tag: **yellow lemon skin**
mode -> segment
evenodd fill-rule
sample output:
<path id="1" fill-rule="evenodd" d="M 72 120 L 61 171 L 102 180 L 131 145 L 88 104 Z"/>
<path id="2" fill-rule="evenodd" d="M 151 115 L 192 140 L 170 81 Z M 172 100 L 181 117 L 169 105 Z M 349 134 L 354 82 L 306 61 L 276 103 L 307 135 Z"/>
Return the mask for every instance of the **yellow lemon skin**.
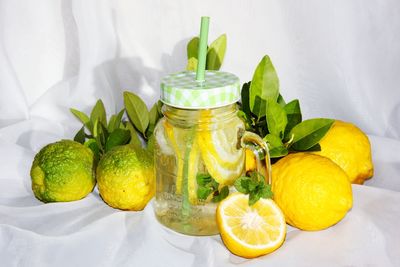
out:
<path id="1" fill-rule="evenodd" d="M 233 254 L 246 258 L 253 258 L 268 254 L 279 248 L 284 242 L 286 234 L 286 225 L 284 216 L 282 212 L 273 200 L 260 198 L 253 206 L 248 206 L 248 196 L 240 193 L 233 193 L 218 204 L 217 211 L 217 223 L 221 237 L 225 245 Z"/>
<path id="2" fill-rule="evenodd" d="M 93 189 L 95 185 L 93 154 L 91 150 L 85 146 L 77 142 L 69 140 L 62 140 L 57 142 L 49 144 L 42 148 L 36 155 L 32 164 L 30 173 L 32 184 L 32 189 L 36 198 L 44 202 L 65 202 L 78 200 L 83 198 L 89 194 Z"/>
<path id="3" fill-rule="evenodd" d="M 251 150 L 246 148 L 245 151 L 245 169 L 246 173 L 251 171 L 255 171 L 257 166 L 256 165 L 256 158 L 252 151 Z"/>
<path id="4" fill-rule="evenodd" d="M 337 120 L 320 142 L 321 151 L 313 153 L 329 158 L 341 167 L 347 174 L 351 182 L 357 184 L 363 184 L 365 180 L 371 178 L 373 175 L 373 167 L 371 151 L 371 146 L 368 137 L 357 127 L 353 124 Z"/>
<path id="5" fill-rule="evenodd" d="M 103 200 L 111 207 L 123 210 L 127 210 L 138 211 L 143 209 L 154 195 L 155 191 L 155 177 L 152 156 L 146 151 L 142 149 L 132 147 L 131 145 L 125 145 L 114 148 L 107 152 L 99 162 L 97 169 L 96 176 L 98 184 L 98 189 Z"/>
<path id="6" fill-rule="evenodd" d="M 340 221 L 352 207 L 352 189 L 347 175 L 339 166 L 329 159 L 321 156 L 308 153 L 293 153 L 283 158 L 273 165 L 272 170 L 272 190 L 274 194 L 274 199 L 285 215 L 286 222 L 293 226 L 303 230 L 321 230 L 329 227 Z"/>

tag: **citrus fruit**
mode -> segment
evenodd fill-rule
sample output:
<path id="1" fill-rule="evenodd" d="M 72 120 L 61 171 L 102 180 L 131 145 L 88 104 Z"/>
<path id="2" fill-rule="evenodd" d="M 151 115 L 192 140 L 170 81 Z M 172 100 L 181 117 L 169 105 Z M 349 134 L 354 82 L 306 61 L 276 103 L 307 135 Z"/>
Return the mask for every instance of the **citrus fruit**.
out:
<path id="1" fill-rule="evenodd" d="M 256 157 L 252 151 L 250 149 L 246 148 L 245 151 L 245 171 L 247 172 L 256 170 L 257 166 L 256 165 Z"/>
<path id="2" fill-rule="evenodd" d="M 238 135 L 237 135 L 239 128 L 244 128 L 243 123 L 239 117 L 232 119 L 230 123 L 221 123 L 219 124 L 211 120 L 211 110 L 206 110 L 202 112 L 203 121 L 207 122 L 209 119 L 209 125 L 208 129 L 199 130 L 197 142 L 198 142 L 202 158 L 209 173 L 220 185 L 230 185 L 244 172 L 244 160 L 245 154 L 244 149 L 237 147 L 238 139 Z M 214 128 L 211 127 L 212 124 Z"/>
<path id="3" fill-rule="evenodd" d="M 285 215 L 287 222 L 291 225 L 303 230 L 320 230 L 332 226 L 341 220 L 352 206 L 352 194 L 351 185 L 345 172 L 339 166 L 329 159 L 318 155 L 307 153 L 293 153 L 281 159 L 272 166 L 272 190 L 274 194 L 274 199 Z"/>
<path id="4" fill-rule="evenodd" d="M 218 204 L 217 211 L 217 224 L 223 241 L 227 248 L 233 253 L 239 256 L 247 258 L 252 258 L 267 254 L 275 250 L 281 246 L 284 241 L 286 233 L 286 225 L 283 213 L 273 200 L 260 198 L 252 207 L 248 205 L 249 196 L 241 193 L 233 193 Z"/>
<path id="5" fill-rule="evenodd" d="M 148 152 L 143 149 L 127 145 L 113 148 L 105 154 L 98 164 L 96 176 L 98 184 L 98 189 L 103 200 L 111 207 L 123 210 L 142 210 L 153 196 L 155 192 L 155 177 L 152 157 Z"/>
<path id="6" fill-rule="evenodd" d="M 30 173 L 32 182 L 32 189 L 36 198 L 44 202 L 57 202 L 72 201 L 82 199 L 92 191 L 95 185 L 95 179 L 93 169 L 93 154 L 91 150 L 85 146 L 77 142 L 69 140 L 63 140 L 49 144 L 42 148 L 36 155 L 33 162 Z"/>
<path id="7" fill-rule="evenodd" d="M 329 158 L 341 167 L 347 174 L 352 183 L 363 184 L 365 180 L 371 178 L 373 174 L 373 166 L 371 152 L 371 146 L 368 137 L 357 127 L 353 124 L 337 120 L 320 142 L 321 150 L 320 152 L 312 152 Z"/>

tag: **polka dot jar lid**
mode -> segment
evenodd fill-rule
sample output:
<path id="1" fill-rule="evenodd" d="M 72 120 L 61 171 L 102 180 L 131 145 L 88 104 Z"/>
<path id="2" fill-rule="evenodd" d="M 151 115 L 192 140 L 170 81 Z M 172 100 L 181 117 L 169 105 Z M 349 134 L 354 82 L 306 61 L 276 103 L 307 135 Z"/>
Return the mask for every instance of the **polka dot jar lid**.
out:
<path id="1" fill-rule="evenodd" d="M 222 107 L 237 102 L 240 98 L 240 85 L 239 78 L 231 73 L 216 71 L 205 71 L 205 82 L 200 82 L 196 81 L 196 72 L 186 71 L 168 75 L 163 78 L 161 82 L 161 101 L 166 104 L 174 107 L 188 109 L 200 109 Z"/>

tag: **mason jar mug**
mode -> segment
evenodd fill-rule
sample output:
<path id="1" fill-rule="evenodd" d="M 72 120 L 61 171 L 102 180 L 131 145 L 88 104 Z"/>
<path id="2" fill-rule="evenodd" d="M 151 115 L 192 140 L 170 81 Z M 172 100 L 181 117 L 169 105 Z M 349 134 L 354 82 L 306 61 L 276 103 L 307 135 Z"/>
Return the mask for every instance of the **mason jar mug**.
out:
<path id="1" fill-rule="evenodd" d="M 218 202 L 234 190 L 233 185 L 236 179 L 245 174 L 245 166 L 246 148 L 254 153 L 257 163 L 257 170 L 264 175 L 268 183 L 270 178 L 270 163 L 267 146 L 263 140 L 256 134 L 245 131 L 244 123 L 237 115 L 238 107 L 236 103 L 240 96 L 239 79 L 231 73 L 212 71 L 206 71 L 206 80 L 202 85 L 194 80 L 194 72 L 183 72 L 166 76 L 163 80 L 161 86 L 161 101 L 164 102 L 163 111 L 164 116 L 158 123 L 155 129 L 155 147 L 154 152 L 156 179 L 156 195 L 154 205 L 155 215 L 160 223 L 178 232 L 191 235 L 209 235 L 218 234 L 218 229 L 216 223 L 216 209 Z"/>

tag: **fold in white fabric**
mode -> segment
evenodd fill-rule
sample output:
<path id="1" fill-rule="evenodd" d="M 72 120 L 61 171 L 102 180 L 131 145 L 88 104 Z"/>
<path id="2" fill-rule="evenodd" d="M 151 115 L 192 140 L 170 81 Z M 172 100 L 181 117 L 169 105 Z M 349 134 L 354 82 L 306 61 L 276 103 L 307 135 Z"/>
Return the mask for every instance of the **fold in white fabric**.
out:
<path id="1" fill-rule="evenodd" d="M 49 0 L 40 1 L 4 0 L 0 2 L 0 266 L 283 266 L 400 266 L 400 192 L 400 34 L 400 4 L 396 0 L 368 2 L 359 0 L 347 1 L 211 1 L 116 1 L 94 0 L 83 1 Z M 33 197 L 29 173 L 33 157 L 45 144 L 72 136 L 81 126 L 67 110 L 72 107 L 88 112 L 98 98 L 102 99 L 109 114 L 118 111 L 123 107 L 122 92 L 126 90 L 138 93 L 150 107 L 158 98 L 160 78 L 167 73 L 183 70 L 186 65 L 186 43 L 193 36 L 198 34 L 200 15 L 210 15 L 210 42 L 224 32 L 228 37 L 228 48 L 223 69 L 239 76 L 242 82 L 250 80 L 255 67 L 264 54 L 270 55 L 280 78 L 281 93 L 288 100 L 299 98 L 304 118 L 330 117 L 355 123 L 370 136 L 376 175 L 363 186 L 353 185 L 354 206 L 345 219 L 325 231 L 307 232 L 289 228 L 285 244 L 274 253 L 252 260 L 247 260 L 233 255 L 224 246 L 219 236 L 195 237 L 180 235 L 163 227 L 155 220 L 151 202 L 143 212 L 126 212 L 112 209 L 103 202 L 96 190 L 84 199 L 76 202 L 44 204 Z"/>

